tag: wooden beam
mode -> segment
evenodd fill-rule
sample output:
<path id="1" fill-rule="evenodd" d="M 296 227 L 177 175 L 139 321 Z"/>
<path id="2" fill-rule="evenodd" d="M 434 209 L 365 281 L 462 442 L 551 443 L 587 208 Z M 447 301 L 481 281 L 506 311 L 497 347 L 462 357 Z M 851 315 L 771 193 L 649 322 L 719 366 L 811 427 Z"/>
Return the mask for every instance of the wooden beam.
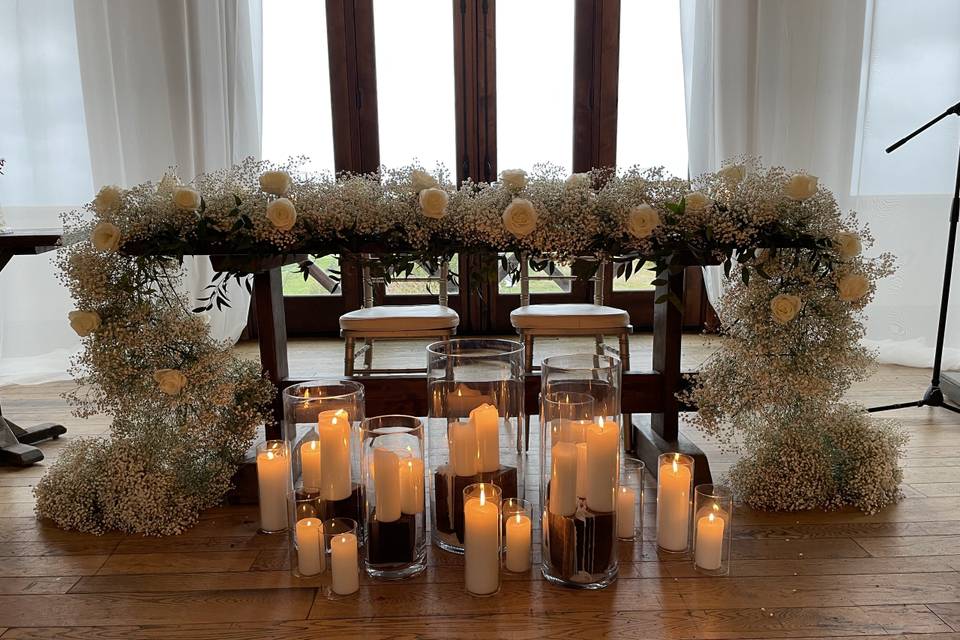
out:
<path id="1" fill-rule="evenodd" d="M 576 172 L 588 171 L 593 168 L 614 167 L 616 163 L 619 63 L 620 0 L 577 0 L 575 11 L 573 167 Z"/>
<path id="2" fill-rule="evenodd" d="M 253 296 L 259 341 L 261 364 L 268 378 L 279 390 L 289 374 L 285 317 L 283 304 L 282 281 L 281 271 L 278 267 L 254 274 L 253 279 L 254 287 Z M 276 423 L 267 427 L 266 432 L 267 439 L 276 439 L 281 437 L 281 426 L 283 418 L 282 394 L 278 393 L 273 402 L 273 413 Z"/>

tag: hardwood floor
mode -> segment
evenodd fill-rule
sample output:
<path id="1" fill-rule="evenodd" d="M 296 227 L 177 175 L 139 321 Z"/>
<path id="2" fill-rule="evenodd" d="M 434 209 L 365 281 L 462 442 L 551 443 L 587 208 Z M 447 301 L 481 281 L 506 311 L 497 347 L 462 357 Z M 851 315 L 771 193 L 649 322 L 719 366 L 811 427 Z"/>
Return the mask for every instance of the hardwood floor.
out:
<path id="1" fill-rule="evenodd" d="M 430 548 L 428 571 L 405 583 L 375 582 L 363 577 L 358 595 L 331 601 L 314 582 L 290 577 L 284 537 L 258 535 L 255 509 L 227 505 L 205 513 L 197 526 L 178 537 L 148 538 L 111 534 L 99 537 L 60 530 L 33 517 L 31 488 L 70 439 L 106 432 L 108 419 L 75 420 L 59 395 L 69 384 L 0 388 L 5 415 L 24 424 L 59 419 L 70 429 L 62 440 L 43 444 L 45 463 L 24 469 L 0 468 L 0 640 L 36 638 L 80 639 L 167 638 L 234 640 L 258 638 L 578 638 L 583 637 L 650 638 L 960 638 L 960 418 L 931 409 L 909 409 L 896 414 L 912 435 L 905 458 L 904 502 L 871 517 L 855 512 L 762 513 L 739 508 L 735 517 L 732 572 L 727 578 L 697 576 L 688 562 L 660 560 L 652 543 L 653 484 L 648 482 L 645 543 L 620 544 L 621 578 L 610 588 L 597 592 L 566 590 L 547 584 L 535 570 L 523 575 L 506 574 L 498 596 L 476 599 L 464 594 L 461 558 Z M 926 370 L 882 366 L 868 382 L 857 386 L 850 396 L 867 404 L 919 398 L 929 377 Z M 291 367 L 298 375 L 337 376 L 342 368 L 342 348 L 338 340 L 298 341 L 291 345 Z M 378 348 L 377 359 L 419 364 L 423 350 L 408 344 Z M 684 431 L 707 451 L 716 475 L 736 460 L 696 432 Z M 685 365 L 694 368 L 710 354 L 713 343 L 691 335 L 685 342 Z M 631 352 L 636 368 L 649 367 L 649 339 L 636 335 Z M 573 350 L 570 342 L 544 341 L 537 355 Z M 256 357 L 255 346 L 241 345 L 239 352 Z"/>

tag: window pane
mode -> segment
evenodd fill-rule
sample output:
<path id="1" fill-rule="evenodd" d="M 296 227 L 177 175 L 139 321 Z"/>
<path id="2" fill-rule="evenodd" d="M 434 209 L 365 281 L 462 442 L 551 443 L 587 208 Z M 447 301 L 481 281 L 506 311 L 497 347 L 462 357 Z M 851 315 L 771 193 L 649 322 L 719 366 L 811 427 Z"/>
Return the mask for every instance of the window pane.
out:
<path id="1" fill-rule="evenodd" d="M 311 0 L 272 0 L 263 3 L 263 115 L 262 158 L 280 163 L 292 156 L 305 155 L 311 159 L 306 169 L 316 171 L 333 171 L 334 165 L 325 4 Z"/>
<path id="2" fill-rule="evenodd" d="M 664 165 L 669 172 L 684 178 L 688 173 L 685 105 L 680 28 L 679 3 L 630 1 L 621 3 L 620 53 L 618 113 L 617 166 L 622 169 L 635 165 L 646 167 Z"/>
<path id="3" fill-rule="evenodd" d="M 448 0 L 421 0 L 411 3 L 394 0 L 374 0 L 374 14 L 380 154 L 381 164 L 391 168 L 407 165 L 417 161 L 428 170 L 441 163 L 453 174 L 455 167 L 456 142 L 455 135 L 455 99 L 453 53 L 453 3 Z"/>
<path id="4" fill-rule="evenodd" d="M 328 255 L 321 258 L 311 256 L 315 266 L 320 270 L 315 272 L 317 276 L 311 275 L 305 280 L 297 264 L 287 265 L 282 268 L 283 292 L 285 296 L 330 295 L 340 296 L 342 289 L 338 286 L 340 274 L 340 270 L 338 256 Z"/>
<path id="5" fill-rule="evenodd" d="M 399 278 L 386 285 L 386 295 L 420 295 L 439 296 L 439 281 L 425 282 L 407 282 Z M 458 293 L 458 256 L 454 255 L 449 264 L 449 274 L 447 288 L 449 296 Z M 409 276 L 413 278 L 420 278 L 431 277 L 430 273 L 418 264 Z M 439 276 L 435 272 L 432 277 Z"/>
<path id="6" fill-rule="evenodd" d="M 563 167 L 569 172 L 572 167 L 573 108 L 574 0 L 512 0 L 497 4 L 496 28 L 497 34 L 497 164 L 500 169 L 518 168 L 529 169 L 537 162 L 549 162 Z"/>
<path id="7" fill-rule="evenodd" d="M 572 286 L 572 280 L 560 278 L 555 279 L 551 276 L 571 276 L 571 267 L 567 265 L 554 265 L 551 271 L 547 268 L 537 271 L 532 264 L 530 269 L 529 290 L 532 297 L 542 293 L 570 293 Z M 500 277 L 497 290 L 502 294 L 520 294 L 520 283 L 518 278 L 515 282 L 511 273 L 516 263 L 513 254 L 500 254 L 507 255 L 510 269 L 505 273 L 502 265 L 498 267 Z"/>
<path id="8" fill-rule="evenodd" d="M 655 265 L 651 262 L 646 262 L 641 268 L 633 272 L 630 278 L 626 280 L 622 276 L 613 278 L 613 291 L 649 291 L 655 288 L 652 282 L 656 277 L 656 273 L 650 269 Z"/>

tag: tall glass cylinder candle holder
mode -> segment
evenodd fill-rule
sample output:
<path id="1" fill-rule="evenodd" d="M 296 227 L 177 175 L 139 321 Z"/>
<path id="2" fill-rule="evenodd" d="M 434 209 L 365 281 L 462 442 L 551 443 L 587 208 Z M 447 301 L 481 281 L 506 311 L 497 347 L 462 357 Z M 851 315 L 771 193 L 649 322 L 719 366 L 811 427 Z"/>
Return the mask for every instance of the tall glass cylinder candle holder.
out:
<path id="1" fill-rule="evenodd" d="M 366 506 L 365 567 L 370 576 L 383 579 L 400 579 L 410 577 L 423 571 L 426 566 L 426 534 L 424 432 L 422 422 L 415 417 L 402 415 L 385 415 L 365 419 L 363 431 L 363 463 Z"/>
<path id="2" fill-rule="evenodd" d="M 256 458 L 260 520 L 260 532 L 273 533 L 285 531 L 288 526 L 288 496 L 291 486 L 291 459 L 289 446 L 285 440 L 267 440 L 256 447 Z"/>
<path id="3" fill-rule="evenodd" d="M 329 595 L 334 597 L 351 595 L 359 590 L 359 549 L 360 545 L 358 523 L 350 518 L 331 518 L 322 522 L 326 566 L 330 574 L 329 583 Z"/>
<path id="4" fill-rule="evenodd" d="M 284 414 L 283 434 L 290 452 L 291 471 L 294 490 L 304 497 L 319 493 L 320 519 L 346 517 L 363 524 L 365 516 L 361 463 L 361 432 L 365 409 L 363 385 L 352 381 L 318 380 L 290 386 L 283 390 Z M 358 534 L 363 534 L 362 525 Z"/>
<path id="5" fill-rule="evenodd" d="M 710 484 L 696 486 L 694 500 L 693 545 L 694 566 L 697 571 L 709 575 L 725 575 L 729 573 L 730 552 L 732 535 L 733 498 L 731 490 L 725 486 Z"/>
<path id="6" fill-rule="evenodd" d="M 690 513 L 694 471 L 694 459 L 686 454 L 674 453 L 664 453 L 658 457 L 657 498 L 657 544 L 659 550 L 668 553 L 687 553 L 690 547 Z"/>
<path id="7" fill-rule="evenodd" d="M 503 498 L 524 498 L 524 449 L 525 443 L 523 346 L 518 342 L 496 339 L 456 339 L 431 344 L 427 349 L 428 369 L 428 412 L 430 479 L 430 496 L 434 543 L 444 550 L 463 553 L 465 527 L 463 492 L 468 485 L 487 482 L 497 486 Z"/>
<path id="8" fill-rule="evenodd" d="M 504 501 L 501 508 L 503 525 L 504 569 L 513 573 L 527 573 L 531 567 L 532 535 L 534 527 L 533 511 L 529 502 L 518 498 L 509 498 Z"/>
<path id="9" fill-rule="evenodd" d="M 586 354 L 549 357 L 543 361 L 541 372 L 540 508 L 542 515 L 542 572 L 547 581 L 566 586 L 595 589 L 607 586 L 615 580 L 618 571 L 616 502 L 619 485 L 619 468 L 621 446 L 620 361 L 612 356 Z"/>
<path id="10" fill-rule="evenodd" d="M 639 538 L 642 543 L 643 515 L 644 501 L 643 490 L 645 467 L 643 461 L 625 458 L 621 472 L 616 501 L 617 521 L 617 537 L 622 541 L 633 541 Z"/>
<path id="11" fill-rule="evenodd" d="M 288 512 L 290 516 L 289 528 L 290 534 L 290 565 L 291 573 L 298 577 L 307 578 L 322 575 L 326 568 L 326 562 L 322 522 L 320 511 L 319 495 L 315 493 L 311 495 L 290 491 L 288 495 Z"/>
<path id="12" fill-rule="evenodd" d="M 501 511 L 502 494 L 500 486 L 490 483 L 476 483 L 467 486 L 463 491 L 464 515 L 464 571 L 466 591 L 474 596 L 489 596 L 494 594 L 500 589 Z"/>

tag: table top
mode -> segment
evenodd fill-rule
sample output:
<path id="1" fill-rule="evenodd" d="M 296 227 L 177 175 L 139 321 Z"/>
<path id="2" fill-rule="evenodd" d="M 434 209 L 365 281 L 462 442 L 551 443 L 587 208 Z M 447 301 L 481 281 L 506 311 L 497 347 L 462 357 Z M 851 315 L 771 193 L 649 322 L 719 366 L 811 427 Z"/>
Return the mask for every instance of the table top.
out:
<path id="1" fill-rule="evenodd" d="M 38 228 L 34 229 L 16 228 L 0 233 L 0 254 L 15 255 L 24 255 L 39 254 L 56 249 L 61 245 L 62 229 L 56 228 Z"/>

